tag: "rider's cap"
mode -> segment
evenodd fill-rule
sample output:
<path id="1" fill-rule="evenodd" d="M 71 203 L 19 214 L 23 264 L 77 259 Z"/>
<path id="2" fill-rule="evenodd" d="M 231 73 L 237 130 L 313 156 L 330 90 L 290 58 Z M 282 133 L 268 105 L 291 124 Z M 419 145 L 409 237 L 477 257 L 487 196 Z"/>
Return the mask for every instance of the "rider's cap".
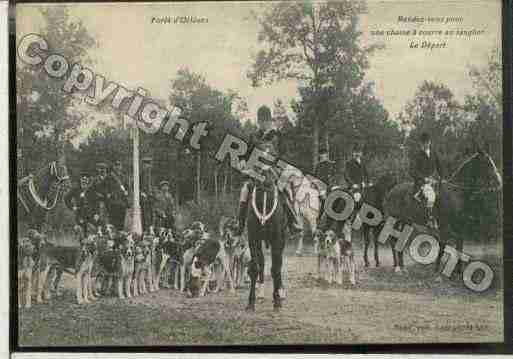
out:
<path id="1" fill-rule="evenodd" d="M 96 164 L 96 168 L 99 169 L 107 169 L 108 165 L 107 167 L 106 163 L 102 162 L 100 162 Z"/>
<path id="2" fill-rule="evenodd" d="M 264 105 L 260 107 L 257 112 L 257 118 L 258 122 L 263 121 L 272 121 L 272 117 L 271 110 L 266 106 Z"/>
<path id="3" fill-rule="evenodd" d="M 83 171 L 82 173 L 81 171 L 80 178 L 82 179 L 86 179 L 90 176 L 89 175 L 87 172 Z"/>
<path id="4" fill-rule="evenodd" d="M 160 187 L 165 186 L 163 185 L 168 185 L 168 187 L 170 183 L 168 182 L 170 181 L 164 180 L 159 183 Z"/>

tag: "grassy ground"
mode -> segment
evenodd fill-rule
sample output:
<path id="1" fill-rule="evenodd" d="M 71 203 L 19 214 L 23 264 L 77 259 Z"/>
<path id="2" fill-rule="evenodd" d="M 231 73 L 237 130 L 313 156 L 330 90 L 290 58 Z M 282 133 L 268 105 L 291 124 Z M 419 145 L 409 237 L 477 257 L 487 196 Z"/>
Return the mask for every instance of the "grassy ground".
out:
<path id="1" fill-rule="evenodd" d="M 392 271 L 389 249 L 381 252 L 383 268 L 362 269 L 361 253 L 357 249 L 358 282 L 355 288 L 346 283 L 342 286 L 330 285 L 316 279 L 316 259 L 312 256 L 294 257 L 293 248 L 289 248 L 287 258 L 288 296 L 281 313 L 273 313 L 271 298 L 272 282 L 266 275 L 266 300 L 257 303 L 257 313 L 247 313 L 243 310 L 247 302 L 248 288 L 243 288 L 232 294 L 225 292 L 210 294 L 203 298 L 188 299 L 175 290 L 164 290 L 133 299 L 102 298 L 93 304 L 80 306 L 74 303 L 71 277 L 65 277 L 63 297 L 53 299 L 49 304 L 35 305 L 29 310 L 22 309 L 19 313 L 19 341 L 22 346 L 124 345 L 251 344 L 338 343 L 347 344 L 372 343 L 486 342 L 502 341 L 503 332 L 502 311 L 502 273 L 498 273 L 492 287 L 484 293 L 472 293 L 458 279 L 437 281 L 431 267 L 414 264 L 407 259 L 408 273 L 398 274 Z M 502 268 L 496 247 L 485 250 L 470 246 L 466 251 L 493 264 L 495 268 Z"/>

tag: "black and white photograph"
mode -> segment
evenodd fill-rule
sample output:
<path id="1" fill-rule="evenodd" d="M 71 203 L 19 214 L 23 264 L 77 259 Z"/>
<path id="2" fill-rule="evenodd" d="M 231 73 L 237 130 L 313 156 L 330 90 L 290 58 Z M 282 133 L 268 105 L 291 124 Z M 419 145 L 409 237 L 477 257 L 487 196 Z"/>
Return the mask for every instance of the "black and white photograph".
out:
<path id="1" fill-rule="evenodd" d="M 20 348 L 224 345 L 393 344 L 490 343 L 504 342 L 503 217 L 503 90 L 502 3 L 498 0 L 365 0 L 303 1 L 108 3 L 17 3 L 15 11 L 15 117 L 15 122 L 16 198 L 11 198 L 16 224 L 16 237 L 10 239 L 17 274 L 11 274 L 17 311 L 15 342 Z"/>

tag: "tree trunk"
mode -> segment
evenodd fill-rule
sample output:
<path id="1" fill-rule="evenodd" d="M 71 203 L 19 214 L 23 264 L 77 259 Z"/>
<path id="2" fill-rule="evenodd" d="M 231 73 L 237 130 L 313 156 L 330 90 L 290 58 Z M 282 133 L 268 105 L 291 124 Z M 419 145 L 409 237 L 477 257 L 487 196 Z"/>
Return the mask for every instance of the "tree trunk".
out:
<path id="1" fill-rule="evenodd" d="M 312 167 L 313 169 L 317 168 L 319 153 L 319 126 L 319 122 L 318 120 L 314 118 L 313 121 L 313 141 L 312 157 L 313 155 Z"/>
<path id="2" fill-rule="evenodd" d="M 198 151 L 197 155 L 196 168 L 196 187 L 197 191 L 196 196 L 197 201 L 199 204 L 201 197 L 201 179 L 200 181 L 201 175 L 200 177 L 201 171 L 201 152 Z"/>
<path id="3" fill-rule="evenodd" d="M 223 166 L 223 196 L 226 196 L 227 192 L 228 177 L 228 173 L 227 166 Z"/>
<path id="4" fill-rule="evenodd" d="M 217 166 L 214 170 L 214 188 L 216 202 L 218 199 L 218 168 Z"/>

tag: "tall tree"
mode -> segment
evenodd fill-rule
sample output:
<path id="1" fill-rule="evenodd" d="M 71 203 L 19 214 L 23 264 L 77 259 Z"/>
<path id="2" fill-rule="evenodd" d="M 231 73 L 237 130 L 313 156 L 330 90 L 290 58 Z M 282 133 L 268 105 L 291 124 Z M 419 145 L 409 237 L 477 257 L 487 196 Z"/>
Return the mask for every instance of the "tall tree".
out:
<path id="1" fill-rule="evenodd" d="M 169 102 L 174 106 L 180 107 L 191 125 L 201 122 L 208 122 L 208 135 L 201 140 L 200 150 L 194 151 L 195 161 L 194 169 L 195 177 L 196 200 L 200 200 L 201 192 L 204 187 L 212 186 L 214 191 L 217 192 L 220 181 L 216 177 L 220 172 L 222 164 L 218 164 L 213 158 L 226 133 L 231 132 L 237 134 L 241 132 L 238 116 L 244 116 L 247 112 L 247 106 L 242 98 L 234 91 L 230 90 L 223 92 L 211 87 L 203 76 L 182 68 L 171 82 L 171 90 L 169 98 Z"/>
<path id="2" fill-rule="evenodd" d="M 19 150 L 22 151 L 24 167 L 33 170 L 38 164 L 56 156 L 63 157 L 64 145 L 77 135 L 77 130 L 85 116 L 77 109 L 76 104 L 81 101 L 73 96 L 69 96 L 62 91 L 62 82 L 49 77 L 40 67 L 36 68 L 30 67 L 17 60 L 16 80 L 17 84 L 17 127 L 23 132 L 18 142 Z M 70 15 L 67 7 L 63 6 L 42 7 L 41 12 L 45 24 L 39 33 L 47 40 L 51 51 L 57 52 L 65 57 L 70 65 L 77 62 L 84 64 L 91 62 L 87 51 L 97 44 L 82 23 L 74 19 Z"/>
<path id="3" fill-rule="evenodd" d="M 323 107 L 323 88 L 332 86 L 342 67 L 356 79 L 363 78 L 364 70 L 368 65 L 367 56 L 375 47 L 363 47 L 360 42 L 361 33 L 357 30 L 358 16 L 366 11 L 366 2 L 343 0 L 324 2 L 281 2 L 273 5 L 259 18 L 260 28 L 258 39 L 265 47 L 257 55 L 248 74 L 254 86 L 289 79 L 299 80 L 310 89 L 311 106 L 305 107 L 312 122 L 312 158 L 314 167 L 318 160 L 319 140 L 323 117 L 318 115 Z"/>

